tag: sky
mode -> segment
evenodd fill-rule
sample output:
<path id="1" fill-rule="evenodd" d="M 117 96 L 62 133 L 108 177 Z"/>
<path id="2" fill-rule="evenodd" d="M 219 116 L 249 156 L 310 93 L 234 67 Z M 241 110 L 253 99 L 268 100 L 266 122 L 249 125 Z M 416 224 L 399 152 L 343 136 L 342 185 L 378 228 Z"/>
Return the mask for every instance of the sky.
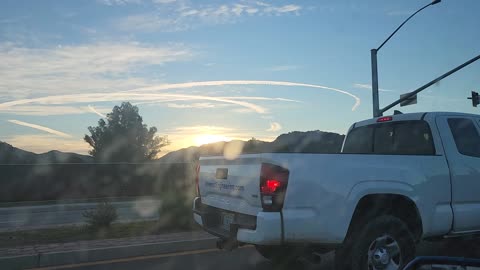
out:
<path id="1" fill-rule="evenodd" d="M 163 153 L 215 141 L 254 138 L 269 141 L 286 132 L 315 130 L 330 131 L 344 134 L 352 123 L 372 117 L 371 92 L 370 49 L 377 47 L 407 17 L 429 1 L 417 0 L 391 1 L 380 0 L 364 1 L 351 0 L 259 1 L 242 0 L 226 1 L 148 0 L 39 1 L 4 0 L 0 5 L 0 140 L 26 150 L 40 153 L 55 149 L 68 152 L 87 153 L 90 147 L 83 140 L 89 126 L 93 126 L 117 105 L 126 100 L 139 107 L 145 124 L 157 127 L 159 136 L 168 136 L 171 144 L 163 149 Z M 444 0 L 439 4 L 429 7 L 406 24 L 378 53 L 380 100 L 382 107 L 396 100 L 400 94 L 413 90 L 480 53 L 480 17 L 480 0 Z M 470 66 L 421 93 L 418 98 L 418 104 L 401 108 L 401 112 L 437 111 L 478 112 L 466 98 L 472 90 L 480 91 L 480 62 Z"/>

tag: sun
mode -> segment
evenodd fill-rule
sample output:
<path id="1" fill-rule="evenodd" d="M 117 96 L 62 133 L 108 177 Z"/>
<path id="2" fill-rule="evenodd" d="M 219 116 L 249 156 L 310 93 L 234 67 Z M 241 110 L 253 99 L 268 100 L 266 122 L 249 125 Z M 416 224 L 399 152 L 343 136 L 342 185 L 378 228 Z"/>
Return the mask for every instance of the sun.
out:
<path id="1" fill-rule="evenodd" d="M 231 139 L 225 136 L 219 135 L 206 134 L 202 134 L 195 137 L 193 141 L 196 146 L 218 142 L 223 141 L 231 141 Z"/>

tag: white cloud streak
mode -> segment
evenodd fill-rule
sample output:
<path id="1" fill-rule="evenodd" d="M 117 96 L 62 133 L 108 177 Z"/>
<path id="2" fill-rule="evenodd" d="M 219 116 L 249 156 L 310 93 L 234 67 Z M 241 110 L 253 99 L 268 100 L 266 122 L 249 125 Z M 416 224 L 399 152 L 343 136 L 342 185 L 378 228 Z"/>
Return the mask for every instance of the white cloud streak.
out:
<path id="1" fill-rule="evenodd" d="M 99 3 L 110 6 L 118 6 L 118 5 L 122 6 L 130 4 L 140 4 L 144 1 L 140 0 L 97 0 Z"/>
<path id="2" fill-rule="evenodd" d="M 60 131 L 56 130 L 43 126 L 35 124 L 25 122 L 17 120 L 7 120 L 8 122 L 19 125 L 35 129 L 46 132 L 52 134 L 62 137 L 66 137 L 67 138 L 72 137 L 71 135 L 64 133 Z"/>
<path id="3" fill-rule="evenodd" d="M 152 82 L 140 77 L 135 77 L 134 71 L 146 66 L 159 66 L 171 62 L 182 61 L 190 58 L 192 54 L 190 50 L 181 45 L 151 46 L 133 42 L 125 43 L 100 43 L 70 46 L 62 46 L 41 49 L 15 46 L 11 43 L 0 43 L 0 72 L 1 76 L 0 85 L 0 96 L 21 94 L 25 95 L 56 94 L 78 92 L 124 90 L 151 84 Z"/>
<path id="4" fill-rule="evenodd" d="M 19 115 L 26 115 L 43 116 L 60 115 L 64 115 L 83 114 L 87 112 L 87 110 L 83 108 L 71 106 L 52 106 L 34 105 L 30 106 L 16 106 L 8 107 L 0 109 L 0 113 L 12 114 Z"/>
<path id="5" fill-rule="evenodd" d="M 218 106 L 212 103 L 202 103 L 184 104 L 173 103 L 169 103 L 168 102 L 167 107 L 172 108 L 184 109 L 187 108 L 203 109 L 214 108 Z"/>
<path id="6" fill-rule="evenodd" d="M 183 127 L 176 127 L 175 129 L 176 131 L 187 132 L 212 132 L 222 132 L 231 131 L 234 129 L 225 127 L 217 126 L 185 126 Z"/>
<path id="7" fill-rule="evenodd" d="M 279 86 L 302 87 L 322 89 L 337 92 L 352 97 L 355 101 L 351 111 L 354 111 L 360 104 L 361 100 L 356 96 L 344 90 L 319 85 L 279 81 L 204 81 L 202 82 L 194 82 L 171 84 L 164 84 L 155 86 L 139 88 L 127 91 L 112 93 L 91 93 L 68 95 L 47 96 L 38 98 L 22 99 L 8 102 L 0 103 L 0 111 L 7 110 L 12 110 L 12 107 L 17 106 L 30 104 L 49 105 L 55 105 L 85 103 L 92 103 L 106 101 L 123 101 L 128 100 L 132 101 L 163 102 L 170 102 L 174 100 L 189 101 L 194 101 L 198 100 L 218 102 L 237 105 L 243 107 L 260 114 L 265 114 L 269 111 L 264 107 L 244 100 L 273 100 L 289 102 L 295 102 L 294 100 L 279 98 L 255 97 L 219 97 L 195 95 L 164 93 L 151 93 L 158 91 L 166 90 L 208 86 L 241 85 L 262 85 Z"/>
<path id="8" fill-rule="evenodd" d="M 158 3 L 163 6 L 154 12 L 136 14 L 125 17 L 115 22 L 114 25 L 119 29 L 125 31 L 143 31 L 147 32 L 160 31 L 170 32 L 187 30 L 202 25 L 233 23 L 244 17 L 259 16 L 269 16 L 274 15 L 279 16 L 289 14 L 298 14 L 302 10 L 301 6 L 295 4 L 277 5 L 269 4 L 258 2 L 250 2 L 242 1 L 235 3 L 211 5 L 206 6 L 202 5 L 193 6 L 187 5 L 181 1 L 175 1 L 177 8 L 164 8 L 164 3 Z M 171 0 L 166 2 L 172 4 Z"/>
<path id="9" fill-rule="evenodd" d="M 90 105 L 88 105 L 87 108 L 92 112 L 103 118 L 107 118 L 108 117 L 104 114 L 96 110 L 94 106 Z"/>
<path id="10" fill-rule="evenodd" d="M 320 85 L 301 83 L 282 81 L 267 81 L 245 80 L 234 80 L 230 81 L 210 81 L 194 82 L 171 84 L 167 84 L 149 87 L 145 87 L 132 90 L 127 92 L 148 92 L 165 90 L 172 89 L 177 89 L 197 87 L 210 86 L 238 85 L 261 85 L 280 86 L 299 87 L 314 88 L 328 90 L 337 92 L 349 96 L 355 100 L 352 110 L 353 112 L 361 103 L 361 99 L 357 96 L 351 93 L 341 89 L 324 86 Z"/>
<path id="11" fill-rule="evenodd" d="M 372 89 L 372 85 L 368 84 L 364 84 L 357 83 L 353 84 L 353 87 L 361 89 L 366 89 L 370 90 Z M 379 91 L 386 92 L 396 92 L 393 90 L 384 89 L 380 88 Z"/>
<path id="12" fill-rule="evenodd" d="M 70 95 L 49 96 L 38 98 L 18 100 L 2 103 L 0 103 L 0 111 L 5 110 L 10 110 L 11 112 L 13 106 L 28 104 L 57 105 L 61 104 L 82 103 L 87 103 L 107 101 L 123 101 L 127 100 L 134 101 L 156 100 L 158 102 L 162 102 L 174 100 L 192 101 L 199 100 L 205 100 L 233 104 L 244 107 L 261 114 L 264 114 L 268 112 L 266 108 L 257 105 L 249 102 L 220 97 L 179 94 L 168 94 L 136 93 L 120 92 L 118 93 L 94 93 Z"/>
<path id="13" fill-rule="evenodd" d="M 152 0 L 153 3 L 158 4 L 169 4 L 174 3 L 178 0 Z"/>
<path id="14" fill-rule="evenodd" d="M 282 127 L 280 123 L 276 122 L 271 122 L 270 124 L 270 128 L 265 131 L 273 132 L 276 132 L 282 129 Z"/>

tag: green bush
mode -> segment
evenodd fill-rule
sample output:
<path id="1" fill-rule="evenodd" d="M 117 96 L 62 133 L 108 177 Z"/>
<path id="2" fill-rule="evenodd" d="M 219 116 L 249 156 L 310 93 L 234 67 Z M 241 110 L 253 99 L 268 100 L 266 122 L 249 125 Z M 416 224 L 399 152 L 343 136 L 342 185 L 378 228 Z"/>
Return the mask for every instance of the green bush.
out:
<path id="1" fill-rule="evenodd" d="M 118 217 L 117 211 L 114 206 L 113 206 L 107 202 L 104 202 L 97 204 L 96 208 L 92 210 L 87 210 L 82 213 L 86 220 L 87 225 L 92 229 L 97 229 L 108 228 Z"/>

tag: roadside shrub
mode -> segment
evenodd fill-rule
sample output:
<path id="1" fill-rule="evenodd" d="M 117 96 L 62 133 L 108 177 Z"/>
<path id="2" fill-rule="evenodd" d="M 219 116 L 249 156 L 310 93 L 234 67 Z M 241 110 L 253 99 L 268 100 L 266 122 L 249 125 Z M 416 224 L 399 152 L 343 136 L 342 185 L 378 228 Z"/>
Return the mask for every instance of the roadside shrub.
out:
<path id="1" fill-rule="evenodd" d="M 97 204 L 96 208 L 92 210 L 87 210 L 82 213 L 83 216 L 86 220 L 87 225 L 92 229 L 97 229 L 108 228 L 118 217 L 117 211 L 114 206 L 113 206 L 107 202 L 103 202 L 98 204 Z"/>

